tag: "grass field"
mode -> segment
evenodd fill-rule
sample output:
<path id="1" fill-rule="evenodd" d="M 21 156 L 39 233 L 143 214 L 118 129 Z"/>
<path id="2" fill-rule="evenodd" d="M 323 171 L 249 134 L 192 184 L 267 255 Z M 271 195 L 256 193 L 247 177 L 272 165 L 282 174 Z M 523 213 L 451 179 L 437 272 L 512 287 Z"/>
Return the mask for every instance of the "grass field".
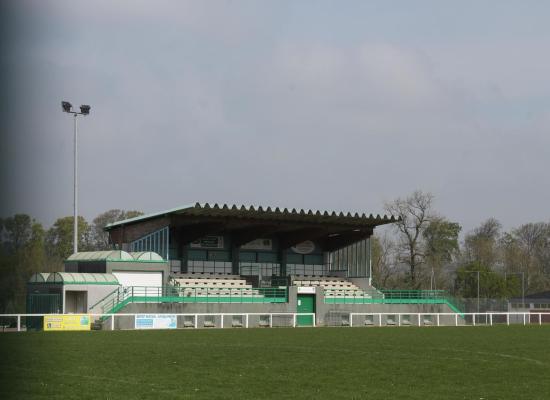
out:
<path id="1" fill-rule="evenodd" d="M 113 332 L 13 333 L 0 335 L 1 398 L 28 399 L 97 399 L 250 398 L 278 398 L 465 399 L 550 399 L 550 326 L 499 326 L 495 327 L 385 328 L 328 328 L 168 331 L 117 331 Z"/>

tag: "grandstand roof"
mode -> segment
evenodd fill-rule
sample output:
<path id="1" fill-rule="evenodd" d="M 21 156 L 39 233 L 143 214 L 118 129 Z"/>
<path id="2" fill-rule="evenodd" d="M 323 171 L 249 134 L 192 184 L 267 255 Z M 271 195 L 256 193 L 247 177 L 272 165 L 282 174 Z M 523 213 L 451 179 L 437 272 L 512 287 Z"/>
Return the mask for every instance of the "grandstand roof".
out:
<path id="1" fill-rule="evenodd" d="M 28 283 L 42 283 L 46 282 L 50 274 L 51 273 L 35 273 L 29 278 Z"/>
<path id="2" fill-rule="evenodd" d="M 345 213 L 344 212 L 296 209 L 272 207 L 236 205 L 200 203 L 193 204 L 128 219 L 109 224 L 104 229 L 109 230 L 115 227 L 164 216 L 177 215 L 214 217 L 229 217 L 277 221 L 309 222 L 321 224 L 325 223 L 358 226 L 368 225 L 369 226 L 387 224 L 398 220 L 393 216 L 381 215 L 369 215 L 349 212 Z"/>
<path id="3" fill-rule="evenodd" d="M 103 251 L 81 252 L 75 253 L 68 257 L 66 261 L 134 261 L 134 257 L 130 254 L 124 251 L 116 250 L 109 250 L 107 251 Z"/>
<path id="4" fill-rule="evenodd" d="M 55 272 L 50 274 L 47 279 L 46 283 L 60 283 L 66 285 L 119 285 L 118 279 L 112 274 L 96 273 L 77 273 L 59 272 Z"/>
<path id="5" fill-rule="evenodd" d="M 162 257 L 158 254 L 154 252 L 146 251 L 142 252 L 130 252 L 129 254 L 133 257 L 135 261 L 164 261 Z"/>
<path id="6" fill-rule="evenodd" d="M 118 250 L 109 250 L 107 251 L 79 252 L 73 254 L 67 258 L 66 262 L 85 262 L 96 261 L 125 262 L 164 262 L 163 258 L 159 254 L 152 252 L 134 252 L 130 253 Z"/>
<path id="7" fill-rule="evenodd" d="M 515 297 L 510 300 L 512 301 L 521 301 L 522 299 L 531 300 L 546 300 L 550 301 L 550 291 L 546 291 L 544 292 L 540 292 L 527 295 L 523 297 Z"/>
<path id="8" fill-rule="evenodd" d="M 232 237 L 232 245 L 237 247 L 258 238 L 277 236 L 280 248 L 287 248 L 308 239 L 320 244 L 325 251 L 333 251 L 369 237 L 376 226 L 398 221 L 393 216 L 325 211 L 256 206 L 242 206 L 222 204 L 197 203 L 189 205 L 120 221 L 107 225 L 105 230 L 109 232 L 111 242 L 116 243 L 122 248 L 123 243 L 129 243 L 164 228 L 169 227 L 179 246 L 209 235 L 230 233 Z"/>

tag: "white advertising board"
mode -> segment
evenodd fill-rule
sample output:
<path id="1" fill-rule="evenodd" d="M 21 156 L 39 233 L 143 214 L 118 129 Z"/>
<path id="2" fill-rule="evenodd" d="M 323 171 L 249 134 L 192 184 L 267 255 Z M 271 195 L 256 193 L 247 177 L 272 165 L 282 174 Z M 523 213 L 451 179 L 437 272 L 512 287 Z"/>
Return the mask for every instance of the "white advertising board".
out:
<path id="1" fill-rule="evenodd" d="M 135 329 L 177 329 L 177 315 L 159 314 L 135 314 Z"/>
<path id="2" fill-rule="evenodd" d="M 248 250 L 272 250 L 273 247 L 271 239 L 256 239 L 252 241 L 245 244 L 241 246 L 241 249 Z"/>
<path id="3" fill-rule="evenodd" d="M 312 241 L 308 240 L 303 242 L 299 243 L 292 247 L 290 248 L 292 249 L 294 253 L 301 254 L 311 254 L 315 249 L 315 245 Z"/>

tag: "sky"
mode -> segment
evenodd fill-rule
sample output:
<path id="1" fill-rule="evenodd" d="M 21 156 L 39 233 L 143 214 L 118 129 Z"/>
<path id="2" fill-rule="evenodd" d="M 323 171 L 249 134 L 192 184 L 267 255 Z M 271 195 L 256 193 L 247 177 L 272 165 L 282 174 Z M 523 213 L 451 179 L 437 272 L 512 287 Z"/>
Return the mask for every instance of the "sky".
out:
<path id="1" fill-rule="evenodd" d="M 79 119 L 79 211 L 89 220 L 112 207 L 154 212 L 196 202 L 234 203 L 383 214 L 384 203 L 422 189 L 435 195 L 435 211 L 470 230 L 491 216 L 498 219 L 506 230 L 527 222 L 550 221 L 550 2 L 544 1 L 160 1 L 18 1 L 2 1 L 1 60 L 3 93 L 0 110 L 2 137 L 0 156 L 3 194 L 1 216 L 27 212 L 48 226 L 59 217 L 72 214 L 73 190 L 73 127 L 71 117 L 61 112 L 60 101 L 92 105 L 90 116 Z"/>

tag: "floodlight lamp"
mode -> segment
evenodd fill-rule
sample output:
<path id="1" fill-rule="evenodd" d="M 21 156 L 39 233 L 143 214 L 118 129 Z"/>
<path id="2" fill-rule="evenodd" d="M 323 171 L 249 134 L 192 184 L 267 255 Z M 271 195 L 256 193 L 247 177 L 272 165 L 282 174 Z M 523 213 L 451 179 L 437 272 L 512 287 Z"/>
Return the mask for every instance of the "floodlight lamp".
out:
<path id="1" fill-rule="evenodd" d="M 81 105 L 80 108 L 82 114 L 84 115 L 88 115 L 90 112 L 91 107 L 88 105 Z"/>
<path id="2" fill-rule="evenodd" d="M 65 101 L 63 101 L 61 102 L 63 111 L 68 113 L 71 112 L 72 106 L 69 102 Z"/>

